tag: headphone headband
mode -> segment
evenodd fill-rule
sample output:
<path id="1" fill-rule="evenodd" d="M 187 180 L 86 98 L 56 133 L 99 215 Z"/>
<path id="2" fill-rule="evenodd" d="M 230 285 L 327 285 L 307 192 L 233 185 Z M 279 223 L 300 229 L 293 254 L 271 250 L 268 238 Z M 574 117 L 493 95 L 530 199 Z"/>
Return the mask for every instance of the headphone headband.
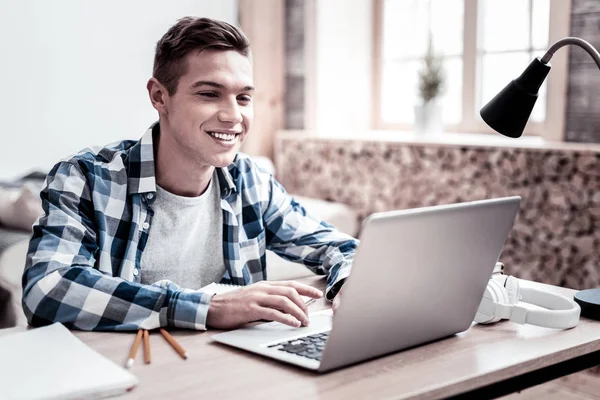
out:
<path id="1" fill-rule="evenodd" d="M 511 313 L 511 320 L 519 323 L 526 323 L 550 328 L 561 329 L 566 329 L 574 327 L 578 324 L 581 310 L 579 305 L 573 301 L 565 297 L 560 295 L 531 288 L 524 287 L 519 289 L 522 301 L 526 303 L 536 305 L 545 309 L 527 309 L 522 318 L 518 318 L 516 313 L 514 317 L 524 320 L 522 322 L 514 319 Z"/>

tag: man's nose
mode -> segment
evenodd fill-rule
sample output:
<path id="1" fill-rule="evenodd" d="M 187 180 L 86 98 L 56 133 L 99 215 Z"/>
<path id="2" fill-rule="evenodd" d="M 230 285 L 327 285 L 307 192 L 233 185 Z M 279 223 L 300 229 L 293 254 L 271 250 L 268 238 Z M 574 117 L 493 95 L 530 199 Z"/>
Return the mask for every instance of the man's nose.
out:
<path id="1" fill-rule="evenodd" d="M 237 101 L 228 101 L 223 103 L 223 104 L 217 115 L 220 122 L 223 122 L 235 124 L 242 122 L 242 115 Z"/>

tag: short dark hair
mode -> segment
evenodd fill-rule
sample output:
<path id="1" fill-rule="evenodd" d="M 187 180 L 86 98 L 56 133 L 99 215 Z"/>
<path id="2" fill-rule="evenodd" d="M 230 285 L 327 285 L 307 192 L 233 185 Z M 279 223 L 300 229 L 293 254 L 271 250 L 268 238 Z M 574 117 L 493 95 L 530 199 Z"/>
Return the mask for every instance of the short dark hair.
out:
<path id="1" fill-rule="evenodd" d="M 169 95 L 173 95 L 176 91 L 179 78 L 186 73 L 186 65 L 184 59 L 190 51 L 200 52 L 206 49 L 234 50 L 250 59 L 250 46 L 249 41 L 243 32 L 238 28 L 226 22 L 205 18 L 184 17 L 171 27 L 157 43 L 153 69 L 153 75 L 167 90 Z"/>

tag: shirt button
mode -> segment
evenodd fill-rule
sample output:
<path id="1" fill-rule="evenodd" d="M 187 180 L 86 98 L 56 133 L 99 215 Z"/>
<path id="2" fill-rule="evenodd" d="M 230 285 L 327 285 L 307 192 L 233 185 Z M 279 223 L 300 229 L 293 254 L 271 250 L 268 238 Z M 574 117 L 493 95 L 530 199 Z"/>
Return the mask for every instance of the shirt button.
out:
<path id="1" fill-rule="evenodd" d="M 139 274 L 139 270 L 138 269 L 134 269 L 133 271 L 133 275 L 136 276 L 140 275 Z"/>
<path id="2" fill-rule="evenodd" d="M 148 222 L 144 222 L 142 226 L 144 230 L 148 229 L 149 228 L 149 224 Z"/>
<path id="3" fill-rule="evenodd" d="M 147 194 L 146 198 L 149 200 L 153 199 L 154 198 L 154 194 L 152 193 L 148 193 L 150 194 Z"/>

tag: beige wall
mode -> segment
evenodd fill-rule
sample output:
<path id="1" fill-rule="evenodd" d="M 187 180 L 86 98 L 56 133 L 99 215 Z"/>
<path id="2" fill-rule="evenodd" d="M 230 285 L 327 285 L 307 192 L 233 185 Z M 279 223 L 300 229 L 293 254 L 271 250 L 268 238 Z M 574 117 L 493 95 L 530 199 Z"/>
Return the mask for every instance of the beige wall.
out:
<path id="1" fill-rule="evenodd" d="M 251 132 L 243 146 L 242 151 L 251 155 L 262 155 L 272 158 L 274 138 L 277 131 L 283 128 L 284 118 L 284 92 L 285 88 L 284 73 L 284 46 L 285 42 L 284 21 L 284 0 L 257 1 L 249 0 L 239 0 L 240 25 L 250 40 L 253 53 L 255 94 L 254 99 L 254 121 Z"/>

